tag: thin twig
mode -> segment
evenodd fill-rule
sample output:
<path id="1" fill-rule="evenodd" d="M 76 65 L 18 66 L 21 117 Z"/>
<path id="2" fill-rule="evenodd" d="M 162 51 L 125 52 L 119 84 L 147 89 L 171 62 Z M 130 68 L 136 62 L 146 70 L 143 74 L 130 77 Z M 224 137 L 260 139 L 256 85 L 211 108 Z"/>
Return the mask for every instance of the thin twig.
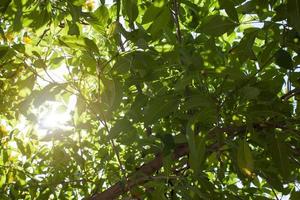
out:
<path id="1" fill-rule="evenodd" d="M 276 192 L 273 188 L 272 186 L 271 189 L 276 199 L 276 200 L 280 200 L 279 199 L 277 195 Z"/>
<path id="2" fill-rule="evenodd" d="M 180 45 L 182 41 L 181 31 L 180 29 L 179 16 L 180 12 L 179 14 L 179 4 L 177 0 L 173 0 L 173 6 L 174 14 L 173 12 L 174 21 L 176 28 L 177 39 L 179 43 Z"/>
<path id="3" fill-rule="evenodd" d="M 46 34 L 50 29 L 51 28 L 48 28 L 44 30 L 44 31 L 40 37 L 39 41 L 37 42 L 36 46 L 38 46 L 45 36 Z"/>
<path id="4" fill-rule="evenodd" d="M 122 25 L 120 23 L 120 14 L 121 4 L 121 0 L 117 0 L 116 2 L 117 6 L 116 16 L 116 20 L 118 24 L 118 26 Z M 124 53 L 125 49 L 124 46 L 122 42 L 121 34 L 119 35 L 120 37 L 119 45 L 121 49 L 121 51 L 123 51 Z"/>
<path id="5" fill-rule="evenodd" d="M 120 170 L 124 179 L 125 180 L 127 181 L 126 177 L 126 172 L 123 164 L 120 158 L 119 152 L 113 139 L 114 138 L 110 138 L 110 132 L 109 128 L 107 124 L 107 122 L 104 116 L 104 114 L 100 113 L 103 116 L 100 116 L 104 119 L 99 119 L 100 123 L 104 126 L 109 136 L 109 140 L 112 146 L 113 151 L 117 159 L 117 161 L 119 165 Z M 101 95 L 101 91 L 100 87 L 101 77 L 100 70 L 98 73 L 98 86 L 99 98 Z"/>
<path id="6" fill-rule="evenodd" d="M 294 88 L 296 89 L 291 90 L 282 96 L 281 99 L 285 101 L 289 101 L 287 100 L 294 96 L 300 94 L 300 89 L 298 88 Z"/>
<path id="7" fill-rule="evenodd" d="M 111 138 L 109 139 L 112 146 L 114 152 L 116 156 L 117 160 L 119 164 L 120 169 L 122 173 L 124 179 L 127 181 L 126 176 L 126 174 L 124 166 L 120 158 L 119 152 L 113 139 Z M 100 120 L 100 121 L 105 128 L 109 135 L 110 131 L 107 124 L 106 120 Z"/>
<path id="8" fill-rule="evenodd" d="M 273 187 L 273 186 L 269 184 L 272 191 L 276 199 L 276 200 L 280 200 L 279 199 L 277 195 L 276 192 Z M 269 180 L 268 176 L 265 175 L 265 173 L 262 173 L 260 174 L 264 179 Z"/>

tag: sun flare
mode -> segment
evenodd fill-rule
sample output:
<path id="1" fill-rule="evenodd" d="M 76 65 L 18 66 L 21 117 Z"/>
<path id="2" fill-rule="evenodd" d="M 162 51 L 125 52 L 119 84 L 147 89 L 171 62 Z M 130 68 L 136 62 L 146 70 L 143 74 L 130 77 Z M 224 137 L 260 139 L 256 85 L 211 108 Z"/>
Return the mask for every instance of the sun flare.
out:
<path id="1" fill-rule="evenodd" d="M 45 104 L 41 109 L 40 107 L 40 111 L 38 115 L 38 130 L 42 130 L 63 129 L 67 129 L 72 127 L 72 112 L 74 111 L 77 99 L 75 95 L 72 95 L 69 99 L 68 103 L 66 104 L 62 102 L 54 101 L 50 101 Z"/>

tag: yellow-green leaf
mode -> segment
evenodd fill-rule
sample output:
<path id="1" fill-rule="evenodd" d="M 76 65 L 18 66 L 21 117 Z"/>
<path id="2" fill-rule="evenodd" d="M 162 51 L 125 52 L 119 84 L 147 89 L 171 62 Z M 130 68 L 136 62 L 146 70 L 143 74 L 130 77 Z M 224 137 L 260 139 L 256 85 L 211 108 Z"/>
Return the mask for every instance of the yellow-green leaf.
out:
<path id="1" fill-rule="evenodd" d="M 254 161 L 252 155 L 251 150 L 246 140 L 241 140 L 239 143 L 237 155 L 237 163 L 239 168 L 245 175 L 250 176 L 252 175 L 254 166 Z"/>

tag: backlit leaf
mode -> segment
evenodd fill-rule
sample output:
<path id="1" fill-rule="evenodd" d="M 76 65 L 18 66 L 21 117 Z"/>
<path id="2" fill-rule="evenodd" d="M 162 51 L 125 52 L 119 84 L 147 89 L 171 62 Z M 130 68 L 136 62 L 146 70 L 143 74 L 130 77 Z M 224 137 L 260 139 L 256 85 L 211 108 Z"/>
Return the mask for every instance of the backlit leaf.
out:
<path id="1" fill-rule="evenodd" d="M 198 175 L 201 171 L 202 161 L 203 163 L 206 148 L 205 144 L 205 140 L 206 138 L 204 134 L 195 132 L 195 123 L 197 119 L 197 115 L 196 115 L 190 119 L 187 125 L 186 130 L 186 136 L 188 144 L 190 151 L 189 159 L 189 163 L 195 174 Z"/>
<path id="2" fill-rule="evenodd" d="M 214 15 L 210 16 L 206 19 L 204 21 L 201 25 L 200 28 L 201 32 L 205 33 L 212 36 L 220 36 L 224 34 L 225 33 L 233 31 L 237 24 L 232 21 L 226 17 L 225 16 L 217 15 Z"/>
<path id="3" fill-rule="evenodd" d="M 153 5 L 152 5 L 148 7 L 143 16 L 142 23 L 144 24 L 154 21 L 158 15 L 159 15 L 162 10 L 161 8 L 157 7 L 156 7 Z"/>
<path id="4" fill-rule="evenodd" d="M 218 0 L 220 5 L 220 7 L 225 9 L 227 15 L 233 20 L 237 22 L 239 22 L 237 11 L 236 11 L 234 3 L 230 0 Z"/>
<path id="5" fill-rule="evenodd" d="M 254 167 L 254 161 L 252 155 L 251 150 L 246 140 L 241 140 L 239 143 L 237 155 L 237 163 L 239 168 L 244 174 L 248 176 L 252 176 L 253 171 Z"/>

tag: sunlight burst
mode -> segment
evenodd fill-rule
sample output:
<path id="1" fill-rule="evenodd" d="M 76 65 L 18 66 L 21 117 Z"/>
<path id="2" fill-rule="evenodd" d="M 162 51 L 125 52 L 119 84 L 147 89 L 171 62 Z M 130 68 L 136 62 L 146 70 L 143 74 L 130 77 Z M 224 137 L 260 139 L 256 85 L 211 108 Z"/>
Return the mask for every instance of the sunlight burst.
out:
<path id="1" fill-rule="evenodd" d="M 54 101 L 50 101 L 46 103 L 46 105 L 41 108 L 38 119 L 38 129 L 41 130 L 62 129 L 67 129 L 72 127 L 72 121 L 71 123 L 72 117 L 72 112 L 74 111 L 77 99 L 75 95 L 72 95 L 69 99 L 69 100 L 68 104 L 64 104 L 63 102 Z"/>

